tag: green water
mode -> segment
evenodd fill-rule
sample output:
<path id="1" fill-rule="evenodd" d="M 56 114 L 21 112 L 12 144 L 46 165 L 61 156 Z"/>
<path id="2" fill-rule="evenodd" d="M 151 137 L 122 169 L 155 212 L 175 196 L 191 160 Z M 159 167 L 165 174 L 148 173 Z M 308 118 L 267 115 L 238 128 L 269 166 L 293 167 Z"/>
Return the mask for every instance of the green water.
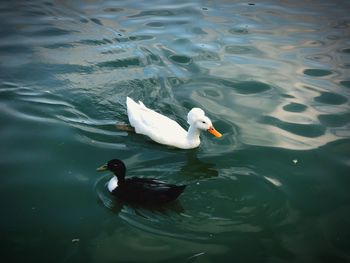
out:
<path id="1" fill-rule="evenodd" d="M 350 262 L 350 172 L 350 113 L 349 109 L 350 87 L 350 1 L 204 1 L 49 1 L 1 1 L 0 6 L 0 158 L 1 167 L 0 198 L 1 202 L 0 233 L 1 262 L 290 262 Z M 186 128 L 186 114 L 193 107 L 202 107 L 223 136 L 218 139 L 203 133 L 200 148 L 192 150 L 179 150 L 159 145 L 140 135 L 117 131 L 113 124 L 127 121 L 125 102 L 126 95 L 142 101 L 148 106 L 172 118 Z M 176 203 L 160 209 L 128 206 L 112 199 L 104 187 L 112 175 L 96 173 L 95 169 L 113 157 L 125 160 L 130 175 L 153 177 L 172 183 L 184 183 L 189 185 Z"/>

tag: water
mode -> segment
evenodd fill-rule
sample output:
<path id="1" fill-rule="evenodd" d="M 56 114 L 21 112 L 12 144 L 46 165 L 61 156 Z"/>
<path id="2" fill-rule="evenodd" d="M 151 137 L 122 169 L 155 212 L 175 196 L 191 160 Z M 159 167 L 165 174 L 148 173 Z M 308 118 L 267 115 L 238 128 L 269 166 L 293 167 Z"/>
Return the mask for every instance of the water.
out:
<path id="1" fill-rule="evenodd" d="M 2 262 L 40 262 L 350 262 L 349 191 L 350 142 L 349 79 L 350 53 L 349 1 L 271 1 L 260 2 L 226 1 L 10 1 L 0 3 L 0 63 L 1 239 Z M 176 120 L 185 127 L 187 111 L 194 106 L 203 108 L 223 137 L 218 139 L 203 133 L 200 148 L 192 150 L 178 150 L 156 144 L 142 136 L 116 131 L 114 122 L 127 122 L 125 103 L 126 96 L 141 100 L 150 107 Z M 130 175 L 151 176 L 173 183 L 185 183 L 189 186 L 176 203 L 160 209 L 128 206 L 112 199 L 105 188 L 110 173 L 98 174 L 95 169 L 113 157 L 125 160 Z"/>

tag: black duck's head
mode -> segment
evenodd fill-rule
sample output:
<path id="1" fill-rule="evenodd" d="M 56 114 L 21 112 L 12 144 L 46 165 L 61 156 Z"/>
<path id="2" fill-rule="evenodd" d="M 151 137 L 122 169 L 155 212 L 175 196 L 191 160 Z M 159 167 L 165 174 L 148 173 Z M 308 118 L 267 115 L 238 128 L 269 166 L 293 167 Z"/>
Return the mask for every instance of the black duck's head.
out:
<path id="1" fill-rule="evenodd" d="M 97 171 L 103 171 L 108 170 L 112 172 L 119 178 L 124 178 L 126 172 L 126 168 L 124 163 L 121 160 L 117 159 L 113 159 L 109 161 L 108 162 L 108 163 L 98 168 Z"/>

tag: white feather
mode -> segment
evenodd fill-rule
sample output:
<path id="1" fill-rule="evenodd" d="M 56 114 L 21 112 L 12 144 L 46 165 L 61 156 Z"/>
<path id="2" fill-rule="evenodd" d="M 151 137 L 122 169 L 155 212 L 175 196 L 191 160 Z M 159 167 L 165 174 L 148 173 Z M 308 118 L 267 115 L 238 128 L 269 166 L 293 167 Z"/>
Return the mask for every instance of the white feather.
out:
<path id="1" fill-rule="evenodd" d="M 118 186 L 118 179 L 115 175 L 108 183 L 108 190 L 111 192 L 117 188 Z"/>

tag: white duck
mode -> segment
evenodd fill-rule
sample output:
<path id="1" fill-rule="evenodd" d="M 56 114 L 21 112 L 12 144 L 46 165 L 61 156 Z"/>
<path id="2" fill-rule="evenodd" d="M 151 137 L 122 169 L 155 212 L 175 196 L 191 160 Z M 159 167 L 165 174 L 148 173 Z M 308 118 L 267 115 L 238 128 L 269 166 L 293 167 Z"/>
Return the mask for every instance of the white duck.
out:
<path id="1" fill-rule="evenodd" d="M 134 127 L 136 133 L 145 135 L 150 137 L 150 138 L 158 143 L 176 147 L 183 149 L 190 149 L 198 147 L 200 143 L 200 131 L 205 130 L 217 137 L 223 136 L 213 127 L 212 123 L 208 117 L 206 117 L 204 111 L 199 108 L 192 108 L 187 117 L 187 121 L 190 126 L 187 132 L 177 122 L 148 108 L 140 101 L 137 103 L 131 98 L 127 97 L 126 101 L 127 107 L 127 111 L 130 124 Z"/>

